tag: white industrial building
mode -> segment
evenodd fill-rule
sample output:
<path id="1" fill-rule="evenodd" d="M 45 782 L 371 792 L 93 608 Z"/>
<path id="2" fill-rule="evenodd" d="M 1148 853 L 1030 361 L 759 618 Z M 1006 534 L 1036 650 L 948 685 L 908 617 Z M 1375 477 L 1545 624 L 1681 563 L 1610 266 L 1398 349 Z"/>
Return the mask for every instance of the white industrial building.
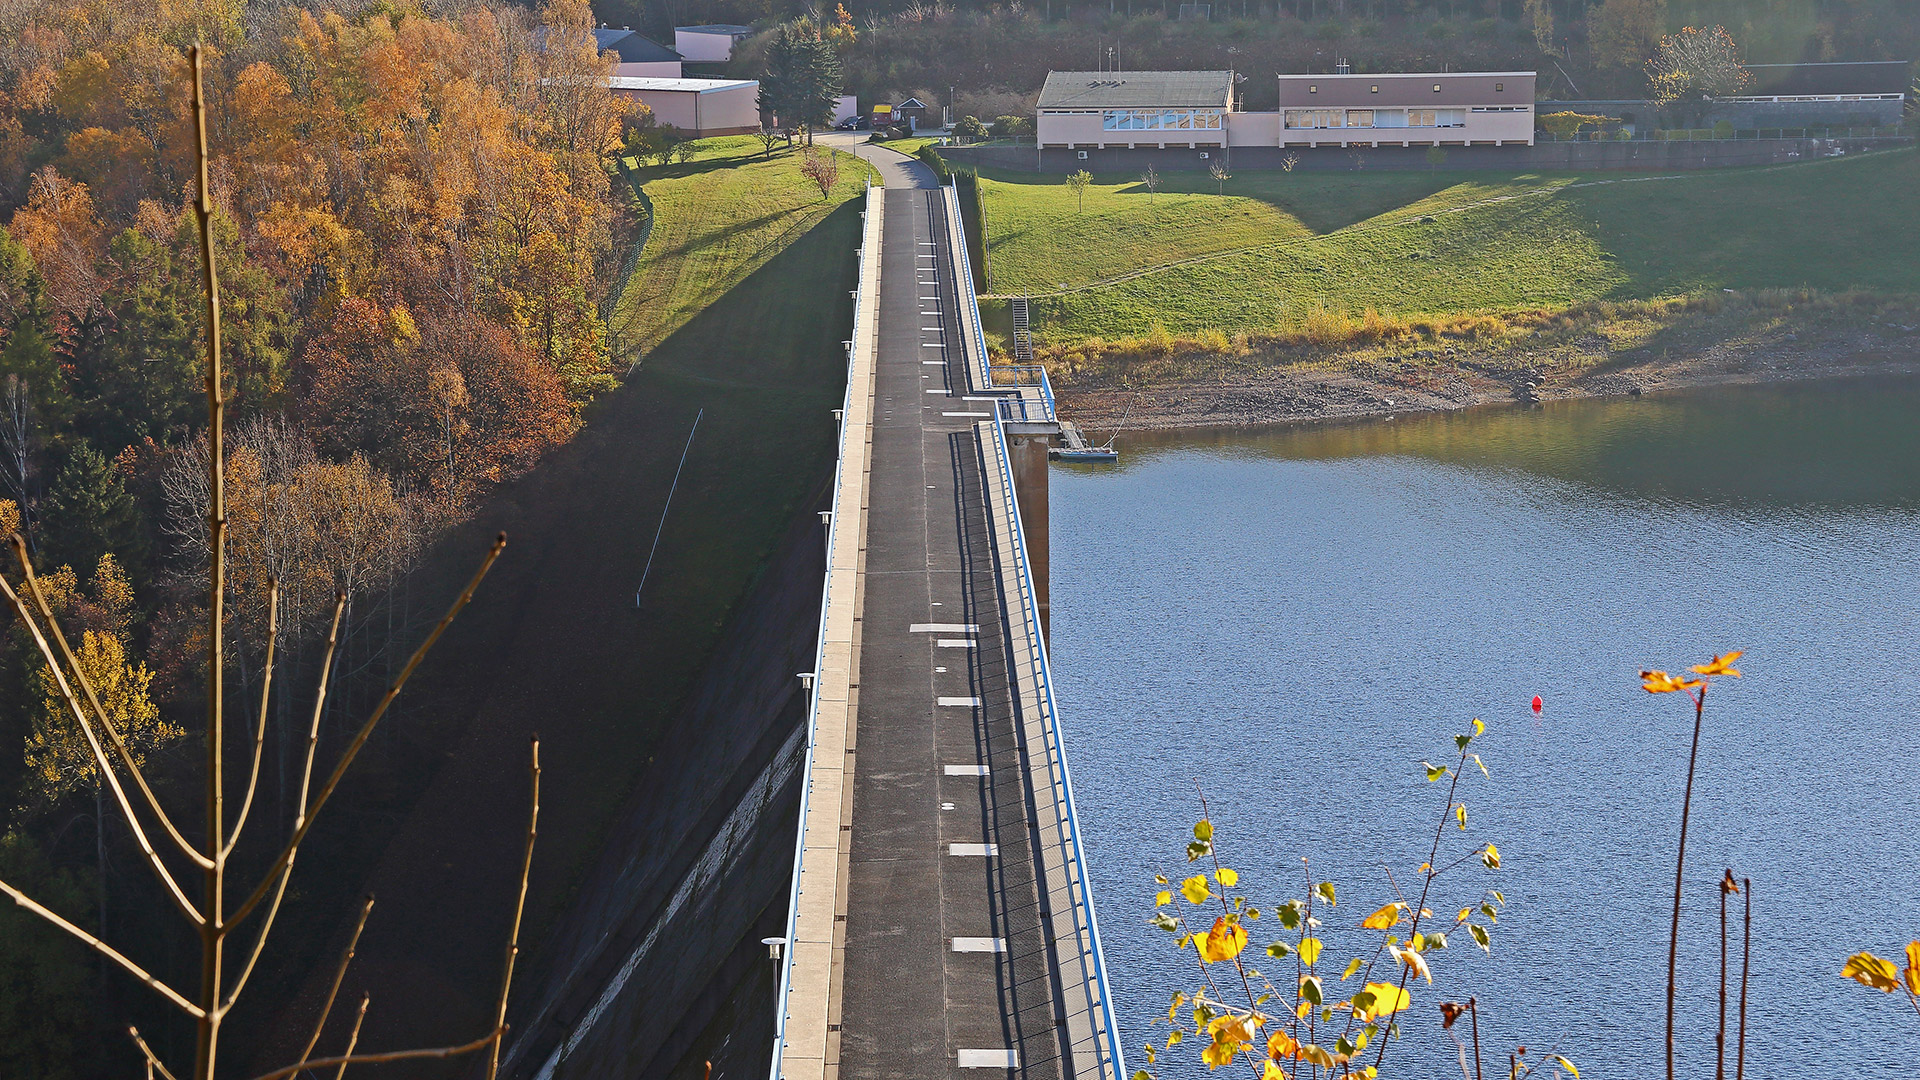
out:
<path id="1" fill-rule="evenodd" d="M 753 34 L 751 26 L 732 24 L 710 24 L 697 26 L 675 27 L 675 48 L 687 62 L 724 62 L 730 60 L 733 47 Z"/>
<path id="2" fill-rule="evenodd" d="M 672 127 L 691 137 L 701 137 L 750 133 L 760 130 L 759 82 L 755 80 L 629 77 L 614 76 L 609 83 L 612 92 L 647 104 L 657 122 Z"/>

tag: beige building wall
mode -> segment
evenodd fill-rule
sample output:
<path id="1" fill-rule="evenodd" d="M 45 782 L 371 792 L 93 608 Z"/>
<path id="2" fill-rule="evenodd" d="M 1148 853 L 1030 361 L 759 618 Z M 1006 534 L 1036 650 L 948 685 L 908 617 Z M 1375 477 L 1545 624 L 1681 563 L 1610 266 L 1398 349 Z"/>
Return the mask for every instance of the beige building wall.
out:
<path id="1" fill-rule="evenodd" d="M 632 63 L 624 62 L 616 64 L 615 77 L 677 78 L 682 77 L 682 63 L 675 61 Z"/>
<path id="2" fill-rule="evenodd" d="M 751 133 L 760 129 L 757 82 L 733 82 L 707 89 L 681 88 L 695 80 L 675 80 L 681 85 L 674 87 L 622 87 L 617 79 L 613 87 L 614 93 L 641 101 L 651 109 L 657 121 L 696 137 Z"/>
<path id="3" fill-rule="evenodd" d="M 1110 148 L 1176 148 L 1226 146 L 1228 127 L 1242 114 L 1222 113 L 1220 127 L 1215 129 L 1109 130 L 1104 127 L 1104 110 L 1040 111 L 1036 123 L 1036 136 L 1042 147 Z"/>
<path id="4" fill-rule="evenodd" d="M 1533 72 L 1494 72 L 1490 73 L 1287 75 L 1279 76 L 1280 144 L 1311 146 L 1533 145 L 1535 76 Z"/>

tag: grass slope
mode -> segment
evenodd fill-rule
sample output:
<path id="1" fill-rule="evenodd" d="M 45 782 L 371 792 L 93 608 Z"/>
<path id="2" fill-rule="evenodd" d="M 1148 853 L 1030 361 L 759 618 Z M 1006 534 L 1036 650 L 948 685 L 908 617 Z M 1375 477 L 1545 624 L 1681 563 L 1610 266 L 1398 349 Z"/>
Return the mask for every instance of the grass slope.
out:
<path id="1" fill-rule="evenodd" d="M 656 225 L 634 274 L 611 319 L 618 339 L 648 352 L 814 226 L 845 201 L 860 196 L 871 168 L 850 155 L 837 153 L 841 176 L 828 199 L 800 172 L 801 148 L 778 148 L 769 159 L 756 136 L 702 139 L 695 156 L 685 163 L 641 168 L 636 172 L 655 209 Z"/>
<path id="2" fill-rule="evenodd" d="M 988 171 L 983 175 L 993 292 L 1046 294 L 1044 336 L 1053 341 L 1148 333 L 1157 323 L 1170 332 L 1261 330 L 1293 325 L 1317 310 L 1424 315 L 1562 307 L 1587 301 L 1640 299 L 1728 288 L 1800 287 L 1920 293 L 1920 156 L 1901 151 L 1791 166 L 1662 176 L 1480 173 L 1248 173 L 1226 180 L 1224 197 L 1205 173 L 1167 173 L 1153 196 L 1135 179 L 1096 177 L 1081 210 L 1059 180 Z"/>

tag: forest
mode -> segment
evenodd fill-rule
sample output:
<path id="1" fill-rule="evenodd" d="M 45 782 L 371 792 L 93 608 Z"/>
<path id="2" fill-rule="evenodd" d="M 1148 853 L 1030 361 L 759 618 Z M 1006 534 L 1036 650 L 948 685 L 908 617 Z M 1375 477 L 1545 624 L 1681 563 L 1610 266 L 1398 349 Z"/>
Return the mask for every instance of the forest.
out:
<path id="1" fill-rule="evenodd" d="M 0 4 L 0 532 L 18 531 L 102 702 L 163 786 L 180 767 L 203 683 L 207 527 L 205 337 L 185 48 L 204 42 L 229 410 L 229 610 L 239 640 L 263 641 L 269 579 L 278 579 L 282 675 L 314 670 L 336 592 L 349 596 L 336 679 L 387 672 L 389 644 L 418 622 L 406 576 L 431 542 L 577 432 L 588 404 L 617 385 L 629 359 L 611 354 L 603 314 L 636 229 L 630 190 L 609 172 L 612 153 L 645 112 L 608 93 L 585 2 L 552 0 L 536 10 L 483 0 L 294 5 L 218 0 L 133 5 L 122 0 L 57 0 Z M 83 924 L 138 936 L 143 928 L 129 841 L 27 635 L 10 620 L 0 651 L 1 877 L 47 897 Z M 96 1072 L 104 975 L 10 907 L 0 914 L 0 1075 L 55 1078 Z M 281 765 L 263 781 L 262 799 L 286 815 L 287 703 L 267 744 Z M 258 654 L 234 656 L 242 685 L 257 683 Z"/>

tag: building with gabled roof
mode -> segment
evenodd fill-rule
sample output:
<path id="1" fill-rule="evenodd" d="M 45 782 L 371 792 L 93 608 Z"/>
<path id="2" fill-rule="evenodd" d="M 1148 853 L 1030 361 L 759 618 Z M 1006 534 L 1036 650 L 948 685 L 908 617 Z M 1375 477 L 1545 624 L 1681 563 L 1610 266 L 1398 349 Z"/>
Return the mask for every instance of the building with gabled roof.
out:
<path id="1" fill-rule="evenodd" d="M 681 54 L 649 39 L 628 28 L 603 28 L 594 31 L 597 44 L 601 52 L 613 52 L 616 57 L 616 77 L 680 78 L 683 73 Z"/>

